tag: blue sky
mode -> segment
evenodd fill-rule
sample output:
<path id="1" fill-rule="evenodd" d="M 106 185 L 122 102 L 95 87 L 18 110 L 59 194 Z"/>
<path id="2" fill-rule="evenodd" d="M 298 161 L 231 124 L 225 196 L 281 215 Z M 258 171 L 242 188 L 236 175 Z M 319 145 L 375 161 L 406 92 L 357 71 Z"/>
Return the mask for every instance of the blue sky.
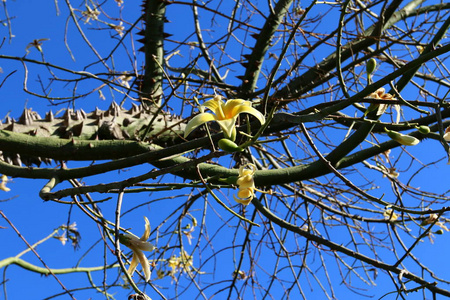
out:
<path id="1" fill-rule="evenodd" d="M 116 262 L 109 248 L 101 241 L 101 230 L 74 205 L 42 201 L 38 193 L 46 181 L 15 178 L 8 185 L 12 190 L 1 197 L 0 209 L 17 228 L 25 239 L 32 244 L 45 237 L 61 225 L 75 222 L 82 237 L 79 250 L 75 250 L 67 243 L 64 247 L 57 239 L 51 239 L 36 248 L 40 256 L 51 268 L 66 268 L 76 266 L 92 267 Z M 67 9 L 64 3 L 31 1 L 7 1 L 6 6 L 11 19 L 13 38 L 9 42 L 7 25 L 0 29 L 6 38 L 0 50 L 1 55 L 25 57 L 27 45 L 35 39 L 47 39 L 42 44 L 45 61 L 71 69 L 96 73 L 106 72 L 91 49 L 86 45 L 67 16 Z M 223 288 L 229 281 L 239 256 L 238 247 L 220 252 L 211 260 L 204 259 L 219 249 L 225 249 L 234 238 L 239 245 L 247 232 L 235 230 L 240 224 L 209 196 L 196 201 L 181 226 L 192 225 L 192 216 L 200 223 L 206 210 L 207 235 L 214 244 L 212 248 L 203 237 L 196 235 L 190 246 L 185 235 L 183 241 L 186 251 L 192 251 L 196 242 L 202 242 L 201 251 L 194 254 L 194 266 L 204 263 L 201 270 L 216 271 L 216 276 L 206 276 L 202 283 L 206 286 L 223 281 Z M 174 191 L 134 194 L 127 194 L 123 206 L 121 224 L 139 236 L 144 232 L 144 215 L 149 218 L 152 225 L 150 241 L 160 248 L 177 244 L 176 235 L 165 227 L 156 227 L 167 218 L 167 225 L 177 220 L 169 214 L 177 207 L 181 208 L 191 196 L 201 190 L 188 188 Z M 101 89 L 106 99 L 101 100 L 97 91 L 72 103 L 54 106 L 45 99 L 24 92 L 23 87 L 25 72 L 24 65 L 19 61 L 0 59 L 0 83 L 10 74 L 0 90 L 1 116 L 9 115 L 17 119 L 25 107 L 34 109 L 42 116 L 49 110 L 57 111 L 72 106 L 90 111 L 97 107 L 105 110 L 113 100 L 119 102 L 124 99 L 124 95 L 105 87 Z M 9 299 L 44 299 L 63 290 L 52 276 L 42 276 L 14 266 L 1 269 L 3 275 L 0 281 L 7 280 L 1 287 L 0 300 L 7 294 Z M 311 268 L 309 275 L 301 279 L 302 290 L 310 299 L 322 290 L 313 279 L 313 274 L 324 275 L 319 261 L 325 258 L 332 285 L 338 298 L 360 299 L 357 293 L 351 292 L 341 283 L 340 271 L 333 262 L 335 259 L 331 253 L 328 257 L 309 257 Z M 434 244 L 424 238 L 417 248 L 416 255 L 436 271 L 438 276 L 445 277 L 449 266 L 445 256 L 449 246 L 447 234 L 435 237 Z M 108 63 L 115 73 L 132 72 L 142 66 L 144 58 L 140 54 L 135 65 L 132 51 L 140 47 L 133 36 L 125 36 L 124 45 L 117 48 Z M 86 32 L 91 42 L 103 57 L 111 53 L 120 37 L 105 24 L 85 24 L 81 18 L 78 22 Z M 409 184 L 419 188 L 424 186 L 438 194 L 447 192 L 446 175 L 449 167 L 445 159 L 427 168 Z M 191 25 L 192 19 L 188 6 L 170 5 L 168 9 L 168 19 L 173 22 L 165 24 L 167 32 L 173 34 L 173 40 L 180 40 L 192 31 L 189 26 L 182 26 L 183 22 Z M 0 225 L 8 229 L 0 229 L 1 244 L 0 259 L 16 255 L 27 248 L 23 242 L 2 218 Z M 111 15 L 101 14 L 100 19 L 115 25 L 119 24 L 118 17 L 134 21 L 140 12 L 130 0 L 124 0 L 123 10 L 113 1 L 107 1 L 104 8 Z M 430 140 L 407 150 L 426 164 L 446 155 L 436 141 Z M 355 288 L 378 299 L 395 288 L 387 276 L 380 276 L 375 280 L 376 286 L 365 286 L 357 279 L 351 278 Z M 153 167 L 149 164 L 84 180 L 89 184 L 117 181 L 147 172 Z M 262 243 L 250 249 L 261 261 L 261 281 L 262 285 L 268 284 L 270 273 L 277 262 Z M 28 88 L 35 93 L 42 93 L 42 87 L 38 81 L 41 73 L 45 88 L 49 77 L 45 67 L 27 63 Z M 117 194 L 95 194 L 95 200 L 112 199 L 99 204 L 106 219 L 114 220 Z M 222 189 L 216 194 L 235 210 L 249 218 L 253 215 L 254 207 L 243 208 L 233 203 L 233 189 Z M 58 275 L 62 283 L 69 289 L 90 286 L 85 274 Z M 170 61 L 172 66 L 184 66 L 199 54 L 199 50 L 184 46 L 179 48 L 181 53 Z M 118 268 L 107 273 L 95 272 L 92 277 L 96 285 L 122 283 Z M 218 18 L 211 23 L 205 11 L 200 20 L 203 28 L 213 27 L 216 37 L 228 30 L 226 19 Z M 56 82 L 47 91 L 54 97 L 71 97 L 75 86 L 63 82 Z M 168 277 L 152 282 L 169 297 L 175 295 L 173 278 Z M 77 85 L 75 94 L 85 93 L 101 86 L 103 82 L 95 80 L 83 80 Z M 389 181 L 383 181 L 379 173 L 368 171 L 380 184 L 381 188 L 371 193 L 379 197 L 391 188 Z M 102 295 L 91 290 L 76 292 L 76 299 L 104 299 Z M 234 85 L 242 69 L 229 58 L 233 70 L 228 75 Z M 132 289 L 112 288 L 115 299 L 126 299 Z M 281 298 L 290 282 L 272 289 L 275 299 Z M 41 53 L 31 47 L 26 59 L 42 61 Z M 223 55 L 238 57 L 243 54 L 239 48 L 228 47 Z M 286 246 L 305 241 L 291 234 L 286 234 Z M 40 262 L 33 253 L 27 253 L 22 257 L 29 262 L 40 266 Z M 261 229 L 252 227 L 251 238 L 256 240 L 265 232 Z M 236 39 L 252 43 L 252 39 L 236 29 Z M 58 77 L 68 79 L 78 78 L 66 72 L 54 70 Z M 154 299 L 160 299 L 148 284 L 144 290 Z M 421 293 L 411 293 L 407 299 L 424 299 Z M 180 252 L 174 248 L 164 254 L 165 259 Z M 415 172 L 419 167 L 408 169 L 408 164 L 402 164 L 402 171 Z M 342 139 L 346 133 L 339 129 L 333 139 Z M 179 179 L 167 175 L 164 181 L 180 183 Z M 292 274 L 287 267 L 280 275 L 289 279 Z M 252 295 L 251 289 L 238 283 L 237 289 L 246 288 L 246 295 Z M 302 262 L 300 255 L 292 258 L 297 267 Z M 160 259 L 159 251 L 149 255 L 149 259 Z M 390 155 L 396 159 L 400 154 L 397 148 Z M 246 259 L 241 269 L 247 269 L 251 263 Z M 256 27 L 261 24 L 262 18 L 256 14 Z M 221 9 L 229 11 L 228 3 L 221 3 Z M 169 43 L 167 52 L 175 51 L 174 44 Z M 402 96 L 415 99 L 415 91 Z M 332 237 L 341 233 L 342 228 L 332 232 Z M 85 6 L 77 4 L 74 9 L 85 10 Z M 218 299 L 226 298 L 227 292 L 217 295 Z M 179 298 L 190 299 L 191 291 Z M 378 74 L 388 73 L 381 65 Z M 130 107 L 132 100 L 127 99 L 124 107 Z M 391 249 L 382 249 L 379 254 L 389 253 Z M 195 36 L 189 36 L 186 41 L 196 41 Z M 386 229 L 373 225 L 373 231 Z M 220 162 L 232 166 L 227 158 Z M 262 224 L 264 220 L 257 216 L 256 222 Z M 318 59 L 329 53 L 317 53 Z M 182 105 L 181 101 L 172 105 L 176 108 Z M 57 188 L 70 187 L 66 182 Z M 392 294 L 382 299 L 395 299 Z M 82 164 L 69 163 L 72 168 Z M 75 59 L 70 56 L 66 42 Z M 68 35 L 65 41 L 66 21 Z M 278 50 L 284 45 L 280 40 Z M 199 65 L 204 67 L 205 63 L 200 60 Z M 61 12 L 58 17 L 56 4 Z M 220 49 L 211 49 L 218 54 Z M 321 97 L 310 100 L 310 104 Z M 156 269 L 151 277 L 156 277 Z M 179 275 L 187 279 L 186 274 Z M 127 23 L 125 29 L 132 25 Z"/>

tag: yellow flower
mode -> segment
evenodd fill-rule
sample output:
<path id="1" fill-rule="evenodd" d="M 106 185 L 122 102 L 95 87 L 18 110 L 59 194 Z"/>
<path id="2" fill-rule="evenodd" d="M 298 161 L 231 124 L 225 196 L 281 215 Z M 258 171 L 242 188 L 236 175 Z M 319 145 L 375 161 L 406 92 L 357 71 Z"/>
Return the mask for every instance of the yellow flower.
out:
<path id="1" fill-rule="evenodd" d="M 410 146 L 417 145 L 420 141 L 420 140 L 414 137 L 409 135 L 405 135 L 398 132 L 389 130 L 385 128 L 385 130 L 391 139 L 392 139 L 403 145 Z"/>
<path id="2" fill-rule="evenodd" d="M 151 243 L 147 242 L 150 234 L 150 224 L 147 218 L 144 216 L 145 222 L 145 229 L 144 233 L 140 239 L 133 235 L 127 234 L 121 234 L 119 237 L 119 242 L 131 249 L 133 253 L 132 261 L 131 262 L 128 271 L 127 271 L 130 276 L 132 276 L 139 262 L 141 263 L 145 275 L 145 279 L 147 282 L 150 278 L 151 273 L 150 270 L 150 266 L 147 258 L 142 251 L 151 251 L 155 249 L 155 248 Z"/>
<path id="3" fill-rule="evenodd" d="M 7 192 L 10 191 L 10 188 L 6 187 L 6 183 L 8 182 L 8 179 L 6 175 L 2 175 L 0 185 L 0 190 Z"/>
<path id="4" fill-rule="evenodd" d="M 193 267 L 193 256 L 189 255 L 188 254 L 184 249 L 183 252 L 180 253 L 180 258 L 179 256 L 180 263 L 183 267 L 184 272 L 190 272 L 192 267 Z"/>
<path id="5" fill-rule="evenodd" d="M 168 267 L 169 267 L 173 270 L 170 272 L 175 273 L 176 273 L 176 272 L 180 263 L 180 260 L 175 256 L 171 256 L 171 258 L 167 261 Z"/>
<path id="6" fill-rule="evenodd" d="M 390 221 L 392 222 L 397 220 L 398 218 L 398 214 L 394 213 L 392 209 L 386 209 L 383 213 L 383 215 L 385 219 Z"/>
<path id="7" fill-rule="evenodd" d="M 214 113 L 201 113 L 188 122 L 185 131 L 184 137 L 186 137 L 196 128 L 201 125 L 210 121 L 214 121 L 218 122 L 226 137 L 234 141 L 236 134 L 236 130 L 235 125 L 237 118 L 240 113 L 247 113 L 253 115 L 259 120 L 261 124 L 265 124 L 265 118 L 263 114 L 251 106 L 251 102 L 240 99 L 231 99 L 225 102 L 222 99 L 222 97 L 217 95 L 211 100 L 205 102 L 202 106 L 212 111 Z"/>
<path id="8" fill-rule="evenodd" d="M 253 176 L 256 170 L 256 165 L 249 163 L 239 168 L 239 176 L 236 182 L 239 188 L 237 195 L 238 197 L 234 196 L 235 201 L 242 204 L 247 205 L 251 202 L 254 197 L 255 186 Z"/>

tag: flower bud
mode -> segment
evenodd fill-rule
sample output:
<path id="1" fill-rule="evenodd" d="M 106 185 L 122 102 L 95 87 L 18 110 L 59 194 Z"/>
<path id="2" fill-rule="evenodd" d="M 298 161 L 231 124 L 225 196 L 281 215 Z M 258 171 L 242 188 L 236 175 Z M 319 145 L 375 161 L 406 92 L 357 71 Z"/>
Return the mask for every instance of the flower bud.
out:
<path id="1" fill-rule="evenodd" d="M 430 132 L 430 128 L 428 126 L 422 125 L 423 126 L 416 127 L 420 133 L 425 134 L 431 133 Z"/>
<path id="2" fill-rule="evenodd" d="M 372 58 L 368 60 L 366 64 L 366 71 L 368 75 L 369 73 L 369 75 L 373 73 L 374 72 L 377 65 L 376 59 Z"/>
<path id="3" fill-rule="evenodd" d="M 244 149 L 240 147 L 235 143 L 232 141 L 228 139 L 220 139 L 218 143 L 219 148 L 227 152 L 231 152 L 229 153 L 236 152 L 242 152 Z"/>
<path id="4" fill-rule="evenodd" d="M 390 138 L 394 140 L 403 145 L 410 146 L 417 145 L 420 141 L 420 140 L 414 137 L 409 135 L 405 135 L 398 132 L 389 130 L 385 128 L 385 130 Z"/>

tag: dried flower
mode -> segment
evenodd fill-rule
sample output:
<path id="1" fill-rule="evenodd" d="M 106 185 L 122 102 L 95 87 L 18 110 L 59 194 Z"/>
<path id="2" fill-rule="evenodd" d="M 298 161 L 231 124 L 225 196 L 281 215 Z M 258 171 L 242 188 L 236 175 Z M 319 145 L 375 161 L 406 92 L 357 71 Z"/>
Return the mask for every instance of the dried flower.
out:
<path id="1" fill-rule="evenodd" d="M 128 271 L 127 271 L 130 276 L 132 276 L 139 262 L 140 262 L 145 275 L 145 279 L 147 282 L 150 278 L 151 273 L 150 270 L 150 266 L 147 258 L 142 251 L 151 251 L 155 249 L 155 248 L 151 243 L 147 242 L 150 234 L 150 224 L 147 218 L 144 216 L 145 222 L 145 229 L 144 233 L 140 239 L 133 235 L 129 234 L 121 234 L 119 237 L 119 242 L 131 249 L 133 253 L 132 261 L 131 262 Z"/>
<path id="2" fill-rule="evenodd" d="M 84 23 L 88 23 L 91 19 L 94 20 L 98 20 L 98 15 L 99 17 L 100 13 L 97 9 L 98 8 L 91 9 L 90 6 L 86 5 L 86 10 L 82 12 L 82 14 L 86 19 Z"/>
<path id="3" fill-rule="evenodd" d="M 443 137 L 445 141 L 450 142 L 450 126 L 448 127 L 447 127 L 444 133 Z"/>
<path id="4" fill-rule="evenodd" d="M 111 24 L 107 24 L 118 33 L 120 37 L 122 37 L 124 33 L 123 32 L 125 29 L 124 25 L 123 27 L 123 23 L 121 20 L 120 23 L 117 25 Z"/>
<path id="5" fill-rule="evenodd" d="M 43 41 L 47 41 L 50 39 L 44 38 L 42 39 L 35 39 L 30 43 L 27 45 L 25 49 L 27 54 L 31 51 L 28 50 L 33 47 L 37 49 L 38 51 L 42 53 L 42 43 Z"/>
<path id="6" fill-rule="evenodd" d="M 430 216 L 426 219 L 422 221 L 421 226 L 428 225 L 432 223 L 438 219 L 438 215 L 436 214 L 430 214 Z"/>
<path id="7" fill-rule="evenodd" d="M 369 95 L 368 98 L 371 98 L 385 100 L 396 100 L 396 98 L 392 95 L 388 93 L 385 93 L 385 89 L 383 88 L 379 88 L 374 92 Z M 368 108 L 364 114 L 364 116 L 367 116 L 367 114 L 373 111 L 377 110 L 377 111 L 376 115 L 379 116 L 383 114 L 386 110 L 388 105 L 384 104 L 372 103 Z M 399 106 L 395 105 L 396 110 L 399 111 Z M 395 122 L 398 123 L 398 120 Z"/>
<path id="8" fill-rule="evenodd" d="M 131 81 L 133 77 L 133 76 L 126 74 L 119 76 L 117 79 L 121 85 L 127 88 L 128 90 L 130 87 L 129 81 Z"/>
<path id="9" fill-rule="evenodd" d="M 430 214 L 430 215 L 427 219 L 423 220 L 421 224 L 419 225 L 423 226 L 428 225 L 434 223 L 434 225 L 439 226 L 442 230 L 449 231 L 449 230 L 445 225 L 445 223 L 438 221 L 439 216 L 436 214 Z"/>

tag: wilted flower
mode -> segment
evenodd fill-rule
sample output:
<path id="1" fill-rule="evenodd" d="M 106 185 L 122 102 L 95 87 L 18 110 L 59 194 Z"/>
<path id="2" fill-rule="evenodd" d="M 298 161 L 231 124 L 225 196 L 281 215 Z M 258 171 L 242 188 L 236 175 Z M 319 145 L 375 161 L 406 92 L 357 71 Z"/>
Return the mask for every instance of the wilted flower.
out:
<path id="1" fill-rule="evenodd" d="M 392 221 L 396 221 L 398 218 L 398 214 L 394 213 L 395 212 L 391 209 L 386 209 L 383 213 L 384 218 L 387 220 Z"/>
<path id="2" fill-rule="evenodd" d="M 28 50 L 33 47 L 37 49 L 38 51 L 42 53 L 42 43 L 43 41 L 47 41 L 50 39 L 44 38 L 42 39 L 35 39 L 30 43 L 27 45 L 25 49 L 27 54 L 31 51 Z"/>
<path id="3" fill-rule="evenodd" d="M 395 131 L 389 130 L 385 128 L 385 130 L 390 138 L 394 140 L 403 145 L 410 146 L 417 145 L 420 141 L 420 140 L 412 136 L 403 134 L 400 133 Z"/>
<path id="4" fill-rule="evenodd" d="M 89 19 L 96 20 L 97 20 L 100 13 L 97 9 L 98 8 L 91 9 L 87 4 L 86 6 L 86 10 L 82 12 L 82 14 L 86 19 L 84 23 L 87 23 L 91 20 Z"/>
<path id="5" fill-rule="evenodd" d="M 437 221 L 439 217 L 437 214 L 430 214 L 430 216 L 426 219 L 424 219 L 420 225 L 423 226 L 428 225 L 434 223 L 434 225 L 438 226 L 442 229 L 446 231 L 450 231 L 449 230 L 445 225 L 443 222 Z"/>
<path id="6" fill-rule="evenodd" d="M 383 172 L 383 177 L 390 176 L 388 177 L 394 178 L 398 178 L 400 174 L 399 173 L 395 167 L 390 167 L 388 168 L 382 165 L 381 165 L 380 169 L 381 168 Z"/>
<path id="7" fill-rule="evenodd" d="M 438 219 L 438 215 L 436 214 L 430 214 L 430 215 L 427 219 L 423 220 L 421 224 L 422 226 L 431 224 L 432 223 Z"/>
<path id="8" fill-rule="evenodd" d="M 7 181 L 8 183 L 8 179 L 6 175 L 2 175 L 1 178 L 0 186 L 0 190 L 7 192 L 9 192 L 11 189 L 7 187 L 6 186 Z"/>
<path id="9" fill-rule="evenodd" d="M 60 236 L 59 234 L 53 237 L 58 240 L 62 243 L 63 247 L 69 239 L 72 243 L 72 245 L 75 249 L 79 247 L 79 244 L 81 239 L 81 235 L 78 230 L 76 226 L 77 226 L 76 221 L 68 226 L 65 223 L 58 228 L 64 231 L 63 232 Z"/>
<path id="10" fill-rule="evenodd" d="M 140 262 L 145 275 L 145 279 L 147 282 L 150 278 L 151 273 L 150 270 L 150 266 L 147 258 L 142 251 L 151 251 L 155 249 L 155 248 L 151 243 L 147 242 L 150 234 L 150 224 L 147 218 L 144 216 L 145 222 L 145 229 L 144 233 L 140 239 L 133 235 L 129 234 L 121 234 L 119 237 L 119 242 L 131 249 L 133 253 L 132 261 L 131 262 L 128 271 L 127 271 L 130 276 L 132 276 L 139 262 Z"/>
<path id="11" fill-rule="evenodd" d="M 448 127 L 447 127 L 445 131 L 443 136 L 444 140 L 450 142 L 450 126 Z"/>
<path id="12" fill-rule="evenodd" d="M 379 88 L 374 92 L 370 94 L 367 98 L 371 98 L 385 100 L 396 100 L 396 98 L 392 95 L 388 93 L 385 93 L 385 89 L 383 88 Z M 372 103 L 368 108 L 364 114 L 365 116 L 372 111 L 377 110 L 377 114 L 375 115 L 379 116 L 383 114 L 386 110 L 388 105 L 386 104 L 382 104 Z M 399 111 L 399 106 L 395 105 L 396 110 Z"/>
<path id="13" fill-rule="evenodd" d="M 232 276 L 236 278 L 241 280 L 245 280 L 248 277 L 246 273 L 244 272 L 246 271 L 240 270 L 235 270 L 234 272 L 233 270 Z"/>
<path id="14" fill-rule="evenodd" d="M 236 135 L 236 130 L 235 125 L 237 118 L 240 113 L 247 113 L 253 115 L 259 120 L 261 124 L 265 124 L 265 118 L 263 114 L 251 106 L 251 102 L 240 99 L 231 99 L 225 102 L 223 101 L 221 96 L 216 95 L 213 99 L 205 102 L 202 106 L 212 111 L 214 113 L 201 113 L 188 122 L 185 131 L 184 137 L 186 137 L 196 128 L 201 125 L 210 121 L 217 121 L 224 132 L 225 136 L 234 142 Z"/>
<path id="15" fill-rule="evenodd" d="M 112 24 L 108 24 L 111 28 L 115 30 L 119 35 L 121 37 L 123 36 L 123 32 L 125 28 L 122 24 L 124 23 L 121 20 L 120 23 L 117 25 Z"/>
<path id="16" fill-rule="evenodd" d="M 186 237 L 188 240 L 189 245 L 191 245 L 191 241 L 194 237 L 192 235 L 193 231 L 194 233 L 195 227 L 193 226 L 191 227 L 188 223 L 188 227 L 185 229 L 190 229 L 186 231 L 182 231 L 182 232 Z"/>
<path id="17" fill-rule="evenodd" d="M 253 176 L 256 170 L 256 165 L 249 163 L 239 168 L 239 176 L 236 182 L 238 186 L 239 190 L 236 197 L 234 196 L 235 201 L 242 204 L 247 205 L 251 202 L 254 197 L 254 192 L 255 188 Z"/>
<path id="18" fill-rule="evenodd" d="M 121 85 L 129 89 L 130 87 L 129 80 L 130 82 L 133 77 L 133 76 L 125 74 L 126 75 L 122 75 L 117 78 Z"/>

